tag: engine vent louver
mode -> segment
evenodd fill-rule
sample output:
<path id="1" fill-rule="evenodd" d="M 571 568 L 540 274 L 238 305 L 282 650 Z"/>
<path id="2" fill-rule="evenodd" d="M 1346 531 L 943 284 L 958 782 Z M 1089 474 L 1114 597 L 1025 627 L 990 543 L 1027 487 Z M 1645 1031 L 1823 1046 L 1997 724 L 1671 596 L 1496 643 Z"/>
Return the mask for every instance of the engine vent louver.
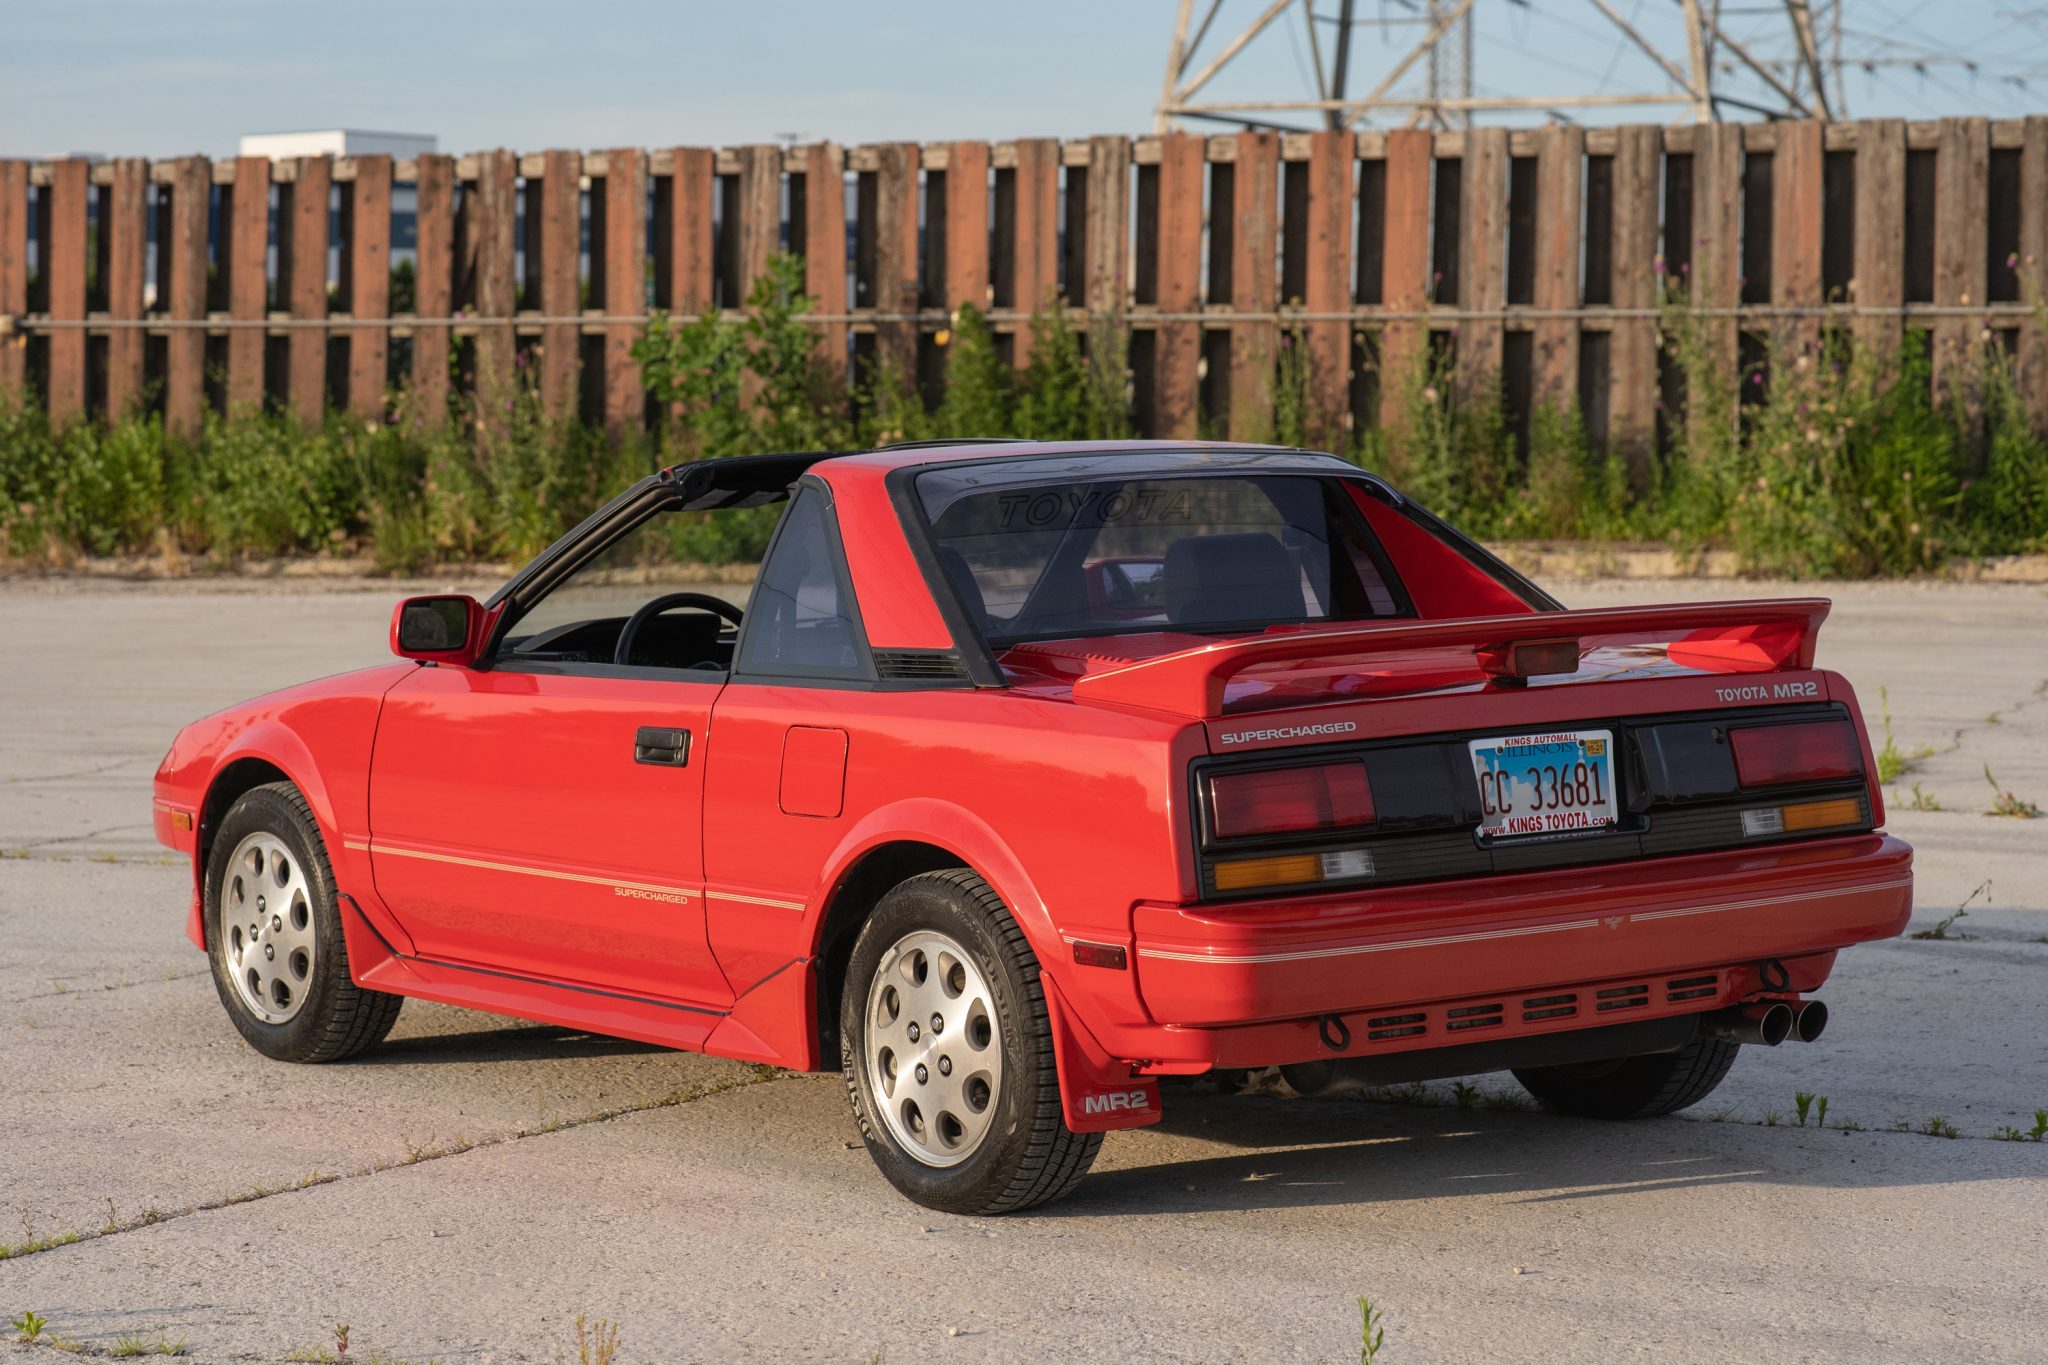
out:
<path id="1" fill-rule="evenodd" d="M 962 684 L 969 683 L 968 675 L 957 652 L 934 650 L 875 650 L 873 654 L 879 678 L 888 681 L 907 681 Z"/>

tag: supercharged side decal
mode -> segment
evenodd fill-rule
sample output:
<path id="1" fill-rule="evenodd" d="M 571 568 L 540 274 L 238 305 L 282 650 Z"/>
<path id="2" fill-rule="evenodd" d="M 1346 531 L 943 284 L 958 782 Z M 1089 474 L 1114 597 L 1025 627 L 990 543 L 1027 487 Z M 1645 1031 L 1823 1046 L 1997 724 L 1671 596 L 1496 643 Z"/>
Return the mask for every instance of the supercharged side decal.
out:
<path id="1" fill-rule="evenodd" d="M 1210 954 L 1162 949 L 1139 949 L 1139 956 L 1159 960 L 1220 965 L 1254 965 L 1403 951 L 1465 943 L 1598 928 L 1619 929 L 1623 924 L 1720 913 L 1912 887 L 1911 876 L 1884 881 L 1818 891 L 1748 899 L 1702 906 L 1639 912 L 1494 930 L 1476 931 L 1392 942 L 1253 954 Z"/>
<path id="2" fill-rule="evenodd" d="M 367 842 L 343 841 L 346 849 L 371 852 L 372 856 L 402 857 L 510 874 L 608 887 L 620 896 L 684 903 L 693 899 L 694 893 L 686 888 L 668 884 L 638 882 L 612 877 L 482 859 L 404 847 L 376 840 Z"/>

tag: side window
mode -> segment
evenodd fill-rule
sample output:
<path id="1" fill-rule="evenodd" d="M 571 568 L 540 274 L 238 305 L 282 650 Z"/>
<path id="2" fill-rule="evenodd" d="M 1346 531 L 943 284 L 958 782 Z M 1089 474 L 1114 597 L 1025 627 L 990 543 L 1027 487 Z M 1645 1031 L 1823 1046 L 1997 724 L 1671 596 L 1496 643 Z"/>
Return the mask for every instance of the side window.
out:
<path id="1" fill-rule="evenodd" d="M 824 497 L 812 488 L 800 488 L 775 535 L 746 614 L 737 667 L 740 674 L 865 678 L 862 639 L 838 572 L 838 548 Z"/>

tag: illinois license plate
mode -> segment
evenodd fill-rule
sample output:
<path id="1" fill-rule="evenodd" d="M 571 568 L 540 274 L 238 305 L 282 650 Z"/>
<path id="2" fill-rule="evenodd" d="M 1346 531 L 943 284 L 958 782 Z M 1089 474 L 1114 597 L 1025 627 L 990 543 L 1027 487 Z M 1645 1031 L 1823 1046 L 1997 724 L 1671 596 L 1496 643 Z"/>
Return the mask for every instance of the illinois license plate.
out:
<path id="1" fill-rule="evenodd" d="M 1598 831 L 1616 823 L 1617 809 L 1612 767 L 1613 742 L 1610 731 L 1594 730 L 1487 738 L 1470 741 L 1469 748 L 1481 796 L 1483 817 L 1478 833 L 1485 838 Z"/>

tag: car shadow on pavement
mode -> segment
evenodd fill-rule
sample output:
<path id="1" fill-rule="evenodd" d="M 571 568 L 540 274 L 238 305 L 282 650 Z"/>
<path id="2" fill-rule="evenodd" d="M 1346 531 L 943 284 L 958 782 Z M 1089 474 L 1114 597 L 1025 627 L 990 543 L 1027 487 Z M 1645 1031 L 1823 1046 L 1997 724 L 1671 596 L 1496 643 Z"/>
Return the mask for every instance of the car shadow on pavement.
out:
<path id="1" fill-rule="evenodd" d="M 658 1053 L 672 1051 L 652 1044 L 547 1025 L 517 1025 L 456 1032 L 440 1032 L 388 1038 L 374 1049 L 352 1060 L 349 1065 L 365 1067 L 584 1059 Z"/>
<path id="2" fill-rule="evenodd" d="M 1481 1195 L 1541 1204 L 1744 1182 L 1850 1189 L 1999 1178 L 2014 1174 L 2001 1162 L 1875 1158 L 1867 1143 L 1895 1136 L 1859 1133 L 1862 1143 L 1844 1141 L 1849 1134 L 1677 1119 L 1611 1124 L 1547 1114 L 1376 1103 L 1353 1097 L 1305 1100 L 1195 1092 L 1174 1094 L 1161 1124 L 1112 1136 L 1094 1178 L 1038 1216 L 1082 1218 L 1314 1207 Z M 1981 1156 L 1987 1144 L 1929 1143 L 1919 1157 Z"/>

